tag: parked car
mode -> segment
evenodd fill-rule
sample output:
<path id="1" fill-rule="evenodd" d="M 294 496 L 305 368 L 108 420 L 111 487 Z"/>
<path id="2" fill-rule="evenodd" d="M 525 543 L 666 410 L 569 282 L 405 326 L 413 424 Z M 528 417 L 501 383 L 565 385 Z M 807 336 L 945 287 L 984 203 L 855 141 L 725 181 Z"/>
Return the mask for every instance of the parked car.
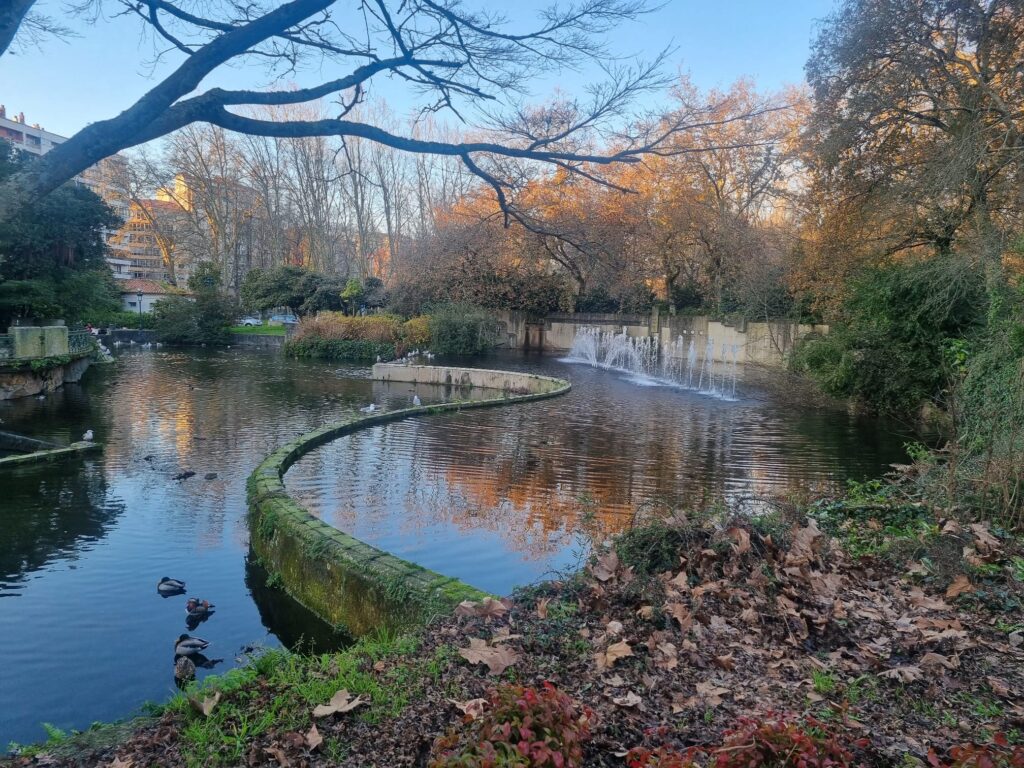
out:
<path id="1" fill-rule="evenodd" d="M 241 318 L 238 322 L 239 325 L 251 327 L 260 326 L 262 325 L 262 318 L 257 315 L 251 315 Z"/>
<path id="2" fill-rule="evenodd" d="M 298 323 L 298 317 L 293 314 L 278 313 L 270 316 L 268 323 L 273 325 L 276 324 L 294 324 Z"/>

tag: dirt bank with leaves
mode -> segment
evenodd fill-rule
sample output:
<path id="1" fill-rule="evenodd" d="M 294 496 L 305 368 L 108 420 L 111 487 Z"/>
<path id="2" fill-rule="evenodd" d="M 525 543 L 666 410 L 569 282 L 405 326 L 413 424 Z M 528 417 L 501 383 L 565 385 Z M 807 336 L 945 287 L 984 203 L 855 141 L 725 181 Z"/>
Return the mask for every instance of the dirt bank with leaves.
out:
<path id="1" fill-rule="evenodd" d="M 1024 749 L 1018 746 L 1024 726 L 1023 568 L 1014 543 L 986 526 L 939 521 L 944 543 L 958 548 L 957 568 L 939 573 L 925 550 L 901 562 L 875 557 L 853 558 L 814 521 L 688 519 L 680 517 L 625 535 L 576 578 L 523 590 L 508 600 L 466 604 L 416 637 L 367 640 L 343 653 L 308 659 L 274 652 L 171 703 L 163 714 L 114 746 L 69 753 L 59 743 L 13 760 L 13 765 L 441 766 L 661 766 L 853 765 L 1014 766 L 1024 764 Z"/>

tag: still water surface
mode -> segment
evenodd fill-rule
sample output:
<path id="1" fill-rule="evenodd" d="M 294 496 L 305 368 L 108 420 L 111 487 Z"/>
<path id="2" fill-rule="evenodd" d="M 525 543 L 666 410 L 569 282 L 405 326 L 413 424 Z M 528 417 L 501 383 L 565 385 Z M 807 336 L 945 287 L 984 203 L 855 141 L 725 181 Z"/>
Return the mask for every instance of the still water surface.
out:
<path id="1" fill-rule="evenodd" d="M 194 633 L 210 640 L 215 673 L 233 666 L 246 647 L 299 643 L 327 649 L 344 641 L 279 592 L 264 587 L 265 575 L 248 560 L 244 483 L 255 464 L 281 443 L 372 401 L 389 408 L 407 404 L 415 393 L 426 403 L 447 397 L 441 389 L 374 383 L 365 368 L 287 361 L 272 354 L 235 350 L 143 351 L 135 348 L 47 398 L 0 402 L 1 428 L 67 442 L 91 427 L 105 452 L 88 460 L 0 474 L 0 745 L 43 739 L 43 720 L 65 729 L 126 717 L 147 701 L 163 701 L 173 692 L 173 641 L 185 629 L 184 598 L 161 599 L 154 586 L 164 574 L 188 581 L 189 594 L 215 602 L 218 611 Z M 569 396 L 537 403 L 412 419 L 368 430 L 322 447 L 299 462 L 285 477 L 289 490 L 329 522 L 390 551 L 497 593 L 575 564 L 580 552 L 579 534 L 591 525 L 617 531 L 654 506 L 694 505 L 879 474 L 887 463 L 902 459 L 901 439 L 883 425 L 838 412 L 784 405 L 767 391 L 747 382 L 740 402 L 728 403 L 690 392 L 638 385 L 613 373 L 545 358 L 510 356 L 488 359 L 487 365 L 552 373 L 574 382 Z M 185 481 L 172 478 L 187 469 L 198 473 Z"/>

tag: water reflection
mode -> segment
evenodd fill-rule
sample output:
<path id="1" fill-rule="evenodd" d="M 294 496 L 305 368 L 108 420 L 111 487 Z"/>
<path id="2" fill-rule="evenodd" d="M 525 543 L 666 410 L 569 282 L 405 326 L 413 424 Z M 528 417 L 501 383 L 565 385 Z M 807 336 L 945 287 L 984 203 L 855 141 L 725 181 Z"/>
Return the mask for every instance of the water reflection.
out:
<path id="1" fill-rule="evenodd" d="M 53 467 L 28 467 L 3 471 L 2 484 L 4 501 L 0 508 L 0 589 L 0 597 L 17 594 L 26 578 L 34 572 L 60 559 L 71 565 L 77 560 L 81 552 L 103 537 L 125 507 L 119 499 L 108 497 L 108 490 L 101 464 L 92 460 L 72 461 L 60 464 L 56 472 Z"/>
<path id="2" fill-rule="evenodd" d="M 324 653 L 351 643 L 351 639 L 324 622 L 303 606 L 290 598 L 280 589 L 268 586 L 269 574 L 257 561 L 251 552 L 246 559 L 246 584 L 258 609 L 264 626 L 289 648 L 299 649 L 316 654 Z"/>
<path id="3" fill-rule="evenodd" d="M 250 648 L 304 642 L 321 651 L 345 641 L 282 593 L 266 587 L 266 577 L 249 559 L 244 480 L 266 454 L 295 437 L 374 402 L 389 409 L 410 404 L 415 394 L 425 403 L 459 394 L 370 381 L 366 369 L 297 361 L 242 350 L 148 351 L 123 349 L 113 365 L 91 369 L 81 384 L 67 386 L 47 398 L 0 402 L 4 429 L 66 443 L 92 428 L 105 451 L 86 460 L 0 474 L 0 595 L 0 685 L 0 743 L 43 739 L 42 720 L 67 729 L 128 716 L 146 700 L 162 701 L 176 690 L 170 656 L 184 626 L 186 596 L 208 598 L 218 609 L 197 631 L 211 643 L 207 656 L 227 669 Z M 412 419 L 361 432 L 313 452 L 288 473 L 287 485 L 332 523 L 395 553 L 498 592 L 574 564 L 582 550 L 577 534 L 591 524 L 618 529 L 652 506 L 726 498 L 877 474 L 886 463 L 900 458 L 899 440 L 874 423 L 859 423 L 841 412 L 820 412 L 765 399 L 726 403 L 631 385 L 606 372 L 565 365 L 543 358 L 510 357 L 484 361 L 486 366 L 537 368 L 573 379 L 571 395 L 549 401 Z M 153 586 L 166 574 L 188 582 L 188 595 L 161 600 Z M 196 664 L 199 678 L 211 671 Z"/>
<path id="4" fill-rule="evenodd" d="M 498 368 L 521 367 L 571 379 L 574 389 L 565 397 L 517 406 L 427 417 L 382 426 L 348 436 L 303 458 L 285 477 L 288 490 L 332 524 L 382 548 L 500 594 L 578 561 L 581 532 L 618 532 L 655 508 L 701 508 L 720 502 L 754 509 L 766 497 L 878 474 L 887 463 L 902 460 L 902 439 L 842 410 L 810 410 L 784 403 L 753 381 L 744 383 L 742 402 L 724 402 L 674 388 L 639 387 L 617 374 L 544 358 L 505 357 L 487 364 Z"/>

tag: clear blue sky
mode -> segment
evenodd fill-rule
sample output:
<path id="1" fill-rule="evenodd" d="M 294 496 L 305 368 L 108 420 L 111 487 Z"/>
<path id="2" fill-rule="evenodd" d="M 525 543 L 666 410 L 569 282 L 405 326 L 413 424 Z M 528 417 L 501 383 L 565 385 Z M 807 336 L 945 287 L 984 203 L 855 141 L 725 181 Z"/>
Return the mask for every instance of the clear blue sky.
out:
<path id="1" fill-rule="evenodd" d="M 743 76 L 751 79 L 768 91 L 803 81 L 803 70 L 815 24 L 832 10 L 833 0 L 669 0 L 661 9 L 617 30 L 610 45 L 617 54 L 651 56 L 670 44 L 677 49 L 671 64 L 689 75 L 700 88 L 723 87 Z M 49 40 L 41 51 L 30 50 L 0 58 L 0 100 L 11 113 L 24 112 L 28 123 L 40 123 L 50 131 L 69 136 L 88 123 L 114 115 L 129 106 L 157 82 L 155 77 L 169 69 L 172 59 L 153 73 L 148 65 L 153 48 L 140 37 L 139 24 L 135 19 L 101 19 L 93 26 L 74 22 L 83 36 L 66 42 Z M 260 86 L 268 84 L 261 71 L 234 69 L 221 74 L 208 84 Z M 531 19 L 533 11 L 550 3 L 540 0 L 520 0 L 502 5 L 513 20 Z M 565 92 L 586 81 L 588 73 L 569 72 L 558 75 L 557 84 Z M 392 105 L 402 110 L 402 94 L 385 85 L 381 90 Z M 43 0 L 42 10 L 61 16 L 60 0 Z M 494 0 L 466 0 L 467 6 L 476 7 Z M 299 79 L 303 84 L 318 73 L 308 73 Z M 546 85 L 541 83 L 536 97 L 543 97 Z"/>

